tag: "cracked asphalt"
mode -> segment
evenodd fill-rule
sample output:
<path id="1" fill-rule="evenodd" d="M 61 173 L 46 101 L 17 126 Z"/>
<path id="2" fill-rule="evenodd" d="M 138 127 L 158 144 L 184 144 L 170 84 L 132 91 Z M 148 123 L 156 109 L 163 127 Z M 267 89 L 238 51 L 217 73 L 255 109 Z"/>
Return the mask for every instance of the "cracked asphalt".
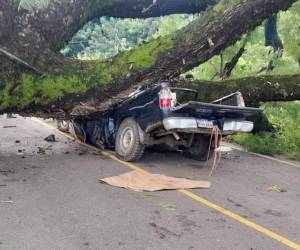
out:
<path id="1" fill-rule="evenodd" d="M 213 209 L 177 191 L 166 191 L 153 193 L 129 191 L 98 183 L 99 179 L 128 172 L 132 170 L 122 164 L 102 155 L 97 151 L 79 144 L 29 118 L 6 119 L 4 115 L 0 118 L 0 250 L 117 250 L 121 249 L 136 250 L 188 249 L 213 250 L 246 249 L 251 250 L 290 249 L 288 246 Z M 185 158 L 178 153 L 169 153 L 147 152 L 140 162 L 135 164 L 149 172 L 179 177 L 189 177 L 212 181 L 212 187 L 207 190 L 193 190 L 193 193 L 235 213 L 250 221 L 262 226 L 293 242 L 300 244 L 300 167 L 292 166 L 235 150 L 223 155 L 221 163 L 213 177 L 209 178 L 209 164 L 202 164 Z M 44 141 L 45 137 L 52 133 L 56 134 L 58 142 L 51 143 Z"/>

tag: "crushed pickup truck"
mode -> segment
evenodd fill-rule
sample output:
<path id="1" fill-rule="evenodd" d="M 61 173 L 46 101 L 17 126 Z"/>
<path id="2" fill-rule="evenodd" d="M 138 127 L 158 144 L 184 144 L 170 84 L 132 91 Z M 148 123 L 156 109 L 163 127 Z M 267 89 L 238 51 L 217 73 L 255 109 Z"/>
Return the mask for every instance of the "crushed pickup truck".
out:
<path id="1" fill-rule="evenodd" d="M 251 132 L 253 129 L 253 123 L 245 119 L 260 112 L 260 109 L 246 107 L 241 93 L 237 92 L 210 103 L 197 102 L 198 93 L 190 89 L 169 87 L 169 83 L 162 83 L 155 86 L 145 88 L 134 92 L 120 105 L 109 111 L 104 114 L 81 118 L 77 118 L 70 121 L 58 121 L 58 128 L 64 132 L 73 132 L 77 138 L 85 142 L 93 144 L 101 148 L 110 148 L 115 150 L 119 158 L 126 161 L 136 161 L 141 158 L 146 147 L 152 147 L 156 145 L 164 146 L 176 150 L 182 151 L 185 156 L 201 161 L 206 161 L 209 154 L 215 149 L 210 147 L 211 143 L 211 135 L 213 128 L 217 126 L 224 136 L 241 132 Z"/>

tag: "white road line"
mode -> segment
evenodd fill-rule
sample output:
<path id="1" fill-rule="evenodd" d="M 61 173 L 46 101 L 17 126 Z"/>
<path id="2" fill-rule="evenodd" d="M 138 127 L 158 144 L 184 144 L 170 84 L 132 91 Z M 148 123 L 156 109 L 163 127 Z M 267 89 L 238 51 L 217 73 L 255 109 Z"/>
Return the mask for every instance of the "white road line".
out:
<path id="1" fill-rule="evenodd" d="M 227 145 L 233 149 L 236 150 L 243 152 L 245 152 L 249 154 L 263 158 L 277 162 L 291 166 L 295 167 L 300 168 L 300 165 L 295 163 L 282 160 L 272 157 L 264 155 L 258 153 L 250 152 L 242 148 L 231 145 L 233 144 L 227 143 L 225 144 Z"/>

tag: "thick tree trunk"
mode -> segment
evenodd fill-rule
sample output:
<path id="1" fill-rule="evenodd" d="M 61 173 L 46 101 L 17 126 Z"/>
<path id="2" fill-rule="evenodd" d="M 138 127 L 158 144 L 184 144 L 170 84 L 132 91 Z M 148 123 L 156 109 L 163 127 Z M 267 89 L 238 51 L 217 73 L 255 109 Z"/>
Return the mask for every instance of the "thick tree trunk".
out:
<path id="1" fill-rule="evenodd" d="M 227 95 L 234 92 L 240 91 L 244 96 L 247 106 L 251 106 L 258 107 L 261 103 L 265 102 L 274 101 L 287 101 L 300 100 L 300 75 L 295 75 L 291 76 L 268 76 L 250 77 L 246 78 L 222 81 L 213 82 L 209 81 L 203 81 L 181 82 L 173 83 L 177 86 L 182 86 L 195 89 L 199 92 L 199 101 L 205 101 L 210 102 L 219 98 Z"/>
<path id="2" fill-rule="evenodd" d="M 39 19 L 35 19 L 29 31 L 23 29 L 26 22 L 23 15 L 20 26 L 21 30 L 16 29 L 23 34 L 23 40 L 14 43 L 10 34 L 4 29 L 4 34 L 9 37 L 7 41 L 1 37 L 0 45 L 8 45 L 4 49 L 21 60 L 25 60 L 29 67 L 21 66 L 23 74 L 19 81 L 13 82 L 6 78 L 2 82 L 0 88 L 0 112 L 11 111 L 30 114 L 43 114 L 47 116 L 56 116 L 71 112 L 78 115 L 89 112 L 102 111 L 121 102 L 131 90 L 140 85 L 151 84 L 164 80 L 171 79 L 211 58 L 236 41 L 245 33 L 252 30 L 264 20 L 280 10 L 288 9 L 296 0 L 270 0 L 234 1 L 222 0 L 220 3 L 174 35 L 159 38 L 144 44 L 131 51 L 122 53 L 109 61 L 101 62 L 83 62 L 62 60 L 59 55 L 53 52 L 62 46 L 62 41 L 68 40 L 72 35 L 70 31 L 64 32 L 57 37 L 52 37 L 46 31 L 38 32 L 44 25 L 48 25 L 52 23 L 43 22 Z M 48 65 L 51 65 L 51 75 L 37 76 L 32 73 L 32 67 L 42 72 L 48 72 Z M 71 14 L 72 23 L 78 16 Z M 30 20 L 30 15 L 25 13 L 25 17 Z M 48 19 L 42 11 L 41 17 Z M 6 4 L 15 11 L 14 6 Z M 37 21 L 41 21 L 42 26 L 38 23 L 34 26 Z M 72 109 L 77 105 L 81 108 Z M 7 57 L 7 55 L 2 55 L 2 59 Z M 54 14 L 50 10 L 50 16 Z M 62 13 L 68 17 L 68 13 Z M 60 15 L 56 18 L 60 21 Z M 62 29 L 56 26 L 58 31 Z M 32 46 L 36 49 L 31 51 Z M 6 65 L 9 69 L 10 63 Z M 17 62 L 10 58 L 16 64 Z"/>
<path id="3" fill-rule="evenodd" d="M 23 1 L 0 0 L 0 45 L 10 53 L 17 56 L 31 65 L 45 72 L 49 72 L 54 73 L 60 70 L 59 62 L 61 59 L 59 55 L 55 53 L 62 49 L 78 30 L 86 23 L 93 18 L 106 15 L 108 16 L 142 18 L 178 13 L 195 13 L 203 11 L 210 5 L 215 4 L 217 0 L 171 0 L 158 0 L 154 5 L 152 0 L 111 0 L 107 1 L 99 0 L 62 0 L 58 1 L 54 0 L 50 0 L 46 6 L 41 3 L 46 1 L 32 1 L 35 5 L 20 5 L 16 4 Z M 51 67 L 54 65 L 58 67 Z"/>

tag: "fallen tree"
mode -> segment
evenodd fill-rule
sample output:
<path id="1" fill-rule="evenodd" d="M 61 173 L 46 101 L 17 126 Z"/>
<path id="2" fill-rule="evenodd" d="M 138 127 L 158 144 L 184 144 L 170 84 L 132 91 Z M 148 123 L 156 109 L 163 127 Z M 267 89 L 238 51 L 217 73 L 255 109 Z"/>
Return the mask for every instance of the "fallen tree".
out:
<path id="1" fill-rule="evenodd" d="M 199 101 L 212 101 L 229 94 L 233 92 L 239 91 L 243 94 L 245 101 L 248 106 L 252 106 L 257 107 L 263 102 L 276 101 L 287 101 L 300 100 L 300 75 L 294 75 L 292 76 L 268 76 L 248 77 L 246 78 L 211 82 L 213 81 L 179 81 L 174 83 L 175 86 L 183 86 L 188 88 L 192 88 L 197 90 L 199 94 Z"/>
<path id="2" fill-rule="evenodd" d="M 51 67 L 58 64 L 62 58 L 58 53 L 81 27 L 89 21 L 96 17 L 107 16 L 139 18 L 143 18 L 178 13 L 197 13 L 207 9 L 208 5 L 214 5 L 218 0 L 174 0 L 170 1 L 166 0 L 110 0 L 106 1 L 96 0 L 75 0 L 71 1 L 65 0 L 39 0 L 41 1 L 27 0 L 12 1 L 10 0 L 0 0 L 0 46 L 7 50 L 11 54 L 15 55 L 41 71 L 51 73 L 56 73 L 59 67 Z"/>
<path id="3" fill-rule="evenodd" d="M 130 91 L 140 85 L 151 84 L 164 80 L 168 80 L 178 76 L 182 73 L 206 61 L 236 41 L 244 34 L 258 26 L 264 20 L 280 10 L 284 10 L 291 6 L 296 0 L 257 0 L 249 1 L 223 0 L 215 6 L 186 27 L 175 34 L 165 37 L 161 37 L 141 45 L 135 49 L 122 53 L 107 61 L 79 61 L 65 59 L 57 52 L 76 30 L 64 32 L 57 37 L 46 32 L 48 31 L 38 32 L 36 28 L 28 31 L 22 29 L 24 39 L 19 40 L 15 44 L 9 35 L 6 42 L 1 36 L 0 45 L 7 45 L 0 59 L 6 58 L 7 64 L 1 68 L 7 68 L 8 73 L 3 75 L 0 90 L 0 112 L 10 111 L 25 114 L 32 114 L 49 117 L 56 117 L 71 113 L 75 115 L 81 115 L 97 111 L 102 111 L 122 101 Z M 11 65 L 18 65 L 18 69 L 10 70 Z M 25 45 L 36 49 L 24 50 Z M 40 20 L 43 26 L 51 24 Z M 14 81 L 10 80 L 13 74 L 17 75 Z M 8 34 L 4 27 L 4 37 Z M 83 18 L 82 24 L 89 18 Z M 45 19 L 43 11 L 41 15 Z M 39 19 L 35 15 L 35 21 Z"/>

